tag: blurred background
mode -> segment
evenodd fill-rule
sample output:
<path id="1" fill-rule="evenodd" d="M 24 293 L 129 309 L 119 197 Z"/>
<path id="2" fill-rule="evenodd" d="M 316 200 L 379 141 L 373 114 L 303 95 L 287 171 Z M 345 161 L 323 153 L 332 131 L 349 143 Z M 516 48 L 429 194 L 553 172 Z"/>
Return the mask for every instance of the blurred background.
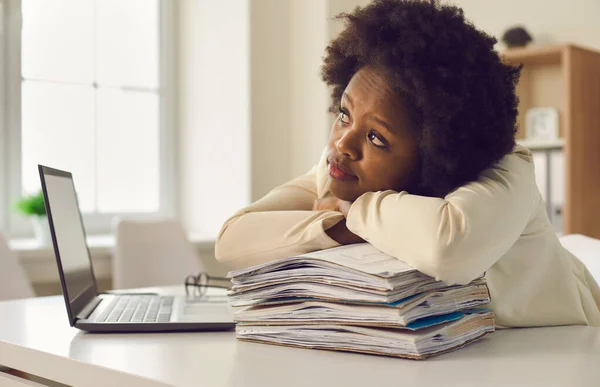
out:
<path id="1" fill-rule="evenodd" d="M 263 196 L 274 187 L 306 172 L 317 162 L 327 140 L 333 118 L 327 111 L 330 94 L 320 80 L 319 70 L 326 45 L 343 27 L 331 18 L 369 2 L 360 0 L 0 0 L 0 90 L 0 231 L 20 261 L 38 294 L 58 293 L 56 267 L 43 216 L 34 210 L 40 188 L 37 163 L 73 172 L 96 273 L 103 289 L 111 287 L 115 218 L 151 219 L 168 217 L 181 222 L 207 270 L 220 275 L 227 271 L 214 261 L 214 241 L 223 222 L 238 209 Z M 598 113 L 600 70 L 600 2 L 593 0 L 550 1 L 546 0 L 453 0 L 476 26 L 500 39 L 509 28 L 523 27 L 531 38 L 526 47 L 508 48 L 508 44 L 499 41 L 498 48 L 509 62 L 526 64 L 519 91 L 521 99 L 519 140 L 535 152 L 537 181 L 558 234 L 578 232 L 599 238 L 596 174 L 592 149 L 600 145 Z"/>

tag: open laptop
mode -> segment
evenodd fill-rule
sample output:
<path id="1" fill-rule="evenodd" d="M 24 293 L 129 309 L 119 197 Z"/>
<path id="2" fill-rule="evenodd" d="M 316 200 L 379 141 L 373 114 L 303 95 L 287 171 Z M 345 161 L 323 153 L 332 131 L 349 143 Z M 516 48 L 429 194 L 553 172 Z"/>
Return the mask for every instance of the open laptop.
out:
<path id="1" fill-rule="evenodd" d="M 160 296 L 146 293 L 102 294 L 98 292 L 85 232 L 71 173 L 40 165 L 38 166 L 60 279 L 69 319 L 70 325 L 89 332 L 142 332 L 228 330 L 234 327 L 233 317 L 224 296 L 197 298 L 190 298 L 183 296 Z"/>

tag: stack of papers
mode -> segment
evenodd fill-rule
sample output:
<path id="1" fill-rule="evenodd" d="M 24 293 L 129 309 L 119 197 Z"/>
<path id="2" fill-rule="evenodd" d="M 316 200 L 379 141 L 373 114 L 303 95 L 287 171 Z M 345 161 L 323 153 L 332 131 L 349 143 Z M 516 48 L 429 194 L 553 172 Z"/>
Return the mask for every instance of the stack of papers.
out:
<path id="1" fill-rule="evenodd" d="M 427 318 L 417 324 L 401 329 L 391 329 L 333 324 L 307 325 L 252 325 L 240 324 L 236 329 L 237 338 L 241 340 L 318 349 L 323 349 L 367 353 L 415 359 L 421 359 L 458 349 L 472 342 L 493 331 L 494 323 L 492 311 L 480 309 L 471 311 L 457 312 L 449 315 Z"/>
<path id="2" fill-rule="evenodd" d="M 231 304 L 237 308 L 234 317 L 238 324 L 236 330 L 237 337 L 242 340 L 302 347 L 360 352 L 420 359 L 457 349 L 495 330 L 492 311 L 481 307 L 490 302 L 488 289 L 484 279 L 480 278 L 465 286 L 448 286 L 414 269 L 403 262 L 380 251 L 368 243 L 338 247 L 278 260 L 229 273 L 233 285 L 229 295 Z"/>

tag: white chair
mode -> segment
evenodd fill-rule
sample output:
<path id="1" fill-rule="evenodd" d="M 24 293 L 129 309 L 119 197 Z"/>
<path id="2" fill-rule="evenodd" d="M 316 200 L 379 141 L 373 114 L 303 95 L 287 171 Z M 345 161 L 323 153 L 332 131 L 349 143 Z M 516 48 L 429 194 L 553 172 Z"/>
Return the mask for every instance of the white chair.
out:
<path id="1" fill-rule="evenodd" d="M 563 246 L 584 263 L 594 279 L 600 284 L 600 240 L 579 234 L 569 234 L 559 238 Z"/>
<path id="2" fill-rule="evenodd" d="M 185 232 L 179 222 L 171 220 L 141 221 L 118 219 L 114 222 L 115 246 L 115 251 L 113 263 L 113 288 L 117 289 L 184 284 L 185 276 L 192 274 L 196 275 L 204 269 L 195 247 L 187 239 Z"/>
<path id="3" fill-rule="evenodd" d="M 34 297 L 35 295 L 29 280 L 15 253 L 9 249 L 9 246 L 4 238 L 0 233 L 0 300 L 4 300 Z"/>

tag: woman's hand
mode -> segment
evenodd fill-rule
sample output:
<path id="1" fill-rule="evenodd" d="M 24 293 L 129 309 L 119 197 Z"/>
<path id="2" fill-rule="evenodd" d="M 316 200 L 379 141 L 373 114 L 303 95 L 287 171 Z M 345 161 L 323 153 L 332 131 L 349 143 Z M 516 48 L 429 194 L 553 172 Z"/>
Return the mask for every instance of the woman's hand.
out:
<path id="1" fill-rule="evenodd" d="M 341 212 L 346 218 L 352 204 L 351 202 L 342 200 L 336 197 L 332 196 L 330 197 L 322 198 L 315 201 L 313 205 L 313 210 L 317 211 L 320 210 L 328 210 Z"/>
<path id="2" fill-rule="evenodd" d="M 343 245 L 355 243 L 361 243 L 365 242 L 362 238 L 348 230 L 346 226 L 346 222 L 345 219 L 325 231 L 334 240 Z M 320 211 L 328 210 L 341 212 L 346 218 L 352 204 L 351 202 L 338 199 L 337 197 L 332 196 L 330 197 L 322 198 L 315 201 L 313 205 L 313 210 L 317 211 L 322 210 Z"/>

